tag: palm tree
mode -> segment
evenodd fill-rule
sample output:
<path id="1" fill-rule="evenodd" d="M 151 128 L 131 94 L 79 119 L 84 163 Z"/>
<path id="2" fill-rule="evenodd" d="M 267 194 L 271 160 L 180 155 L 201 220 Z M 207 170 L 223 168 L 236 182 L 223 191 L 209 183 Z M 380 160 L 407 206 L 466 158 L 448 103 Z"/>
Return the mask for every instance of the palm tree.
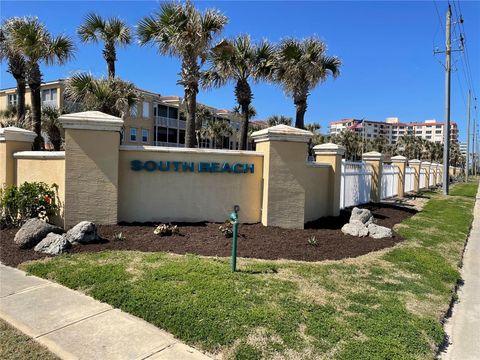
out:
<path id="1" fill-rule="evenodd" d="M 346 159 L 354 161 L 361 158 L 362 152 L 362 139 L 360 135 L 356 132 L 352 130 L 346 129 L 340 133 L 331 137 L 331 142 L 337 144 L 344 146 L 346 150 L 345 155 Z"/>
<path id="2" fill-rule="evenodd" d="M 63 140 L 62 133 L 61 129 L 62 129 L 61 125 L 58 119 L 62 113 L 56 108 L 51 106 L 47 106 L 42 109 L 42 128 L 47 135 L 49 139 L 52 144 L 55 151 L 60 151 Z"/>
<path id="3" fill-rule="evenodd" d="M 205 123 L 200 131 L 202 138 L 211 138 L 213 141 L 213 147 L 218 149 L 218 144 L 221 139 L 229 136 L 233 134 L 233 130 L 229 123 L 226 121 L 219 120 L 215 121 L 211 120 Z"/>
<path id="4" fill-rule="evenodd" d="M 285 116 L 281 115 L 272 115 L 274 116 L 270 116 L 267 120 L 269 128 L 270 127 L 282 124 L 290 126 L 292 125 L 292 120 L 294 120 L 290 117 Z"/>
<path id="5" fill-rule="evenodd" d="M 319 123 L 314 122 L 305 125 L 305 129 L 313 133 L 314 134 L 318 134 L 316 133 L 320 130 L 321 126 Z"/>
<path id="6" fill-rule="evenodd" d="M 17 96 L 16 113 L 15 112 L 16 118 L 17 126 L 23 122 L 25 118 L 25 104 L 26 82 L 27 65 L 24 56 L 18 50 L 13 43 L 11 34 L 12 28 L 15 28 L 17 22 L 17 18 L 13 18 L 5 21 L 0 28 L 0 61 L 6 61 L 8 65 L 8 71 L 15 78 L 17 90 L 16 92 Z"/>
<path id="7" fill-rule="evenodd" d="M 22 117 L 19 122 L 17 114 L 17 107 L 9 105 L 6 109 L 0 112 L 0 127 L 9 127 L 14 126 L 25 129 L 30 131 L 34 129 L 34 127 L 31 116 L 31 108 L 29 105 L 25 105 L 25 113 L 23 117 Z"/>
<path id="8" fill-rule="evenodd" d="M 132 38 L 130 30 L 127 24 L 120 19 L 116 17 L 105 19 L 98 15 L 90 12 L 85 18 L 85 22 L 76 30 L 82 42 L 86 43 L 90 42 L 95 43 L 99 42 L 101 39 L 104 43 L 103 55 L 108 67 L 108 78 L 115 78 L 115 63 L 117 59 L 116 52 L 116 45 L 125 46 L 130 44 Z"/>
<path id="9" fill-rule="evenodd" d="M 115 116 L 124 118 L 130 108 L 136 104 L 140 100 L 140 95 L 134 84 L 117 78 L 113 78 L 103 79 L 105 78 L 95 79 L 92 75 L 83 73 L 78 73 L 67 79 L 65 87 L 65 94 L 66 98 L 75 103 L 79 104 L 82 110 L 94 110 L 103 112 Z"/>
<path id="10" fill-rule="evenodd" d="M 187 112 L 187 119 L 185 143 L 185 147 L 195 147 L 195 132 L 196 98 L 200 76 L 200 68 L 206 58 L 214 36 L 222 31 L 227 22 L 227 18 L 216 10 L 210 9 L 202 13 L 195 8 L 190 0 L 184 4 L 172 2 L 162 3 L 160 11 L 151 16 L 144 18 L 139 22 L 137 32 L 141 46 L 149 43 L 157 45 L 160 53 L 165 55 L 176 56 L 181 59 L 181 79 L 178 83 L 183 85 L 184 89 Z"/>
<path id="11" fill-rule="evenodd" d="M 240 131 L 240 150 L 246 150 L 247 146 L 249 115 L 248 109 L 253 97 L 249 80 L 258 81 L 264 79 L 271 79 L 275 63 L 274 58 L 274 49 L 268 42 L 264 41 L 258 45 L 252 43 L 249 35 L 240 35 L 234 39 L 228 40 L 223 40 L 212 49 L 209 54 L 209 69 L 203 73 L 202 80 L 202 85 L 207 88 L 212 87 L 220 87 L 231 81 L 235 83 L 235 91 L 236 100 L 241 109 L 242 119 Z"/>
<path id="12" fill-rule="evenodd" d="M 31 93 L 31 98 L 32 116 L 35 126 L 34 130 L 37 134 L 33 146 L 34 150 L 40 150 L 43 146 L 43 139 L 41 135 L 41 95 L 40 90 L 42 79 L 42 74 L 40 68 L 40 63 L 53 64 L 63 64 L 69 60 L 73 55 L 74 51 L 74 46 L 73 42 L 69 37 L 62 35 L 53 38 L 45 26 L 36 17 L 12 18 L 12 25 L 9 30 L 13 45 L 18 52 L 25 59 L 27 67 L 27 80 Z"/>
<path id="13" fill-rule="evenodd" d="M 281 83 L 286 94 L 293 97 L 294 103 L 296 107 L 296 113 L 295 126 L 298 128 L 304 128 L 304 116 L 307 109 L 307 99 L 310 91 L 314 89 L 318 84 L 325 81 L 330 73 L 334 78 L 338 77 L 341 64 L 340 58 L 325 55 L 326 45 L 319 38 L 312 37 L 301 41 L 289 38 L 282 41 L 279 46 L 277 52 L 277 63 L 276 80 Z"/>

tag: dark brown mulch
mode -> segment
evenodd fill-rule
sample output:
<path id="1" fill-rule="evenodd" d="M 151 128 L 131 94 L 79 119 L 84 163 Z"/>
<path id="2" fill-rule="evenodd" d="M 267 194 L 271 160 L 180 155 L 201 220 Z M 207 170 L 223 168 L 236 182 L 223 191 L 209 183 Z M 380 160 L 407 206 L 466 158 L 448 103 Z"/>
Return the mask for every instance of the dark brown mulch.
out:
<path id="1" fill-rule="evenodd" d="M 260 224 L 240 225 L 237 253 L 240 257 L 268 259 L 286 259 L 310 261 L 333 260 L 354 257 L 392 246 L 404 239 L 396 234 L 390 239 L 359 238 L 342 234 L 340 228 L 349 220 L 350 210 L 344 210 L 339 217 L 325 218 L 306 224 L 304 230 L 283 229 L 276 227 L 265 227 Z M 95 252 L 105 250 L 135 250 L 149 252 L 163 251 L 181 254 L 190 253 L 202 255 L 226 257 L 231 256 L 231 247 L 232 239 L 225 238 L 219 231 L 217 223 L 199 223 L 191 224 L 179 223 L 180 234 L 166 237 L 160 237 L 153 234 L 155 224 L 125 224 L 97 227 L 102 241 L 95 244 L 74 246 L 69 252 Z M 0 261 L 7 265 L 16 266 L 25 261 L 47 257 L 30 250 L 20 250 L 12 243 L 16 230 L 0 230 Z M 369 204 L 361 207 L 371 209 L 379 225 L 390 227 L 414 215 L 416 210 L 384 204 Z M 314 236 L 318 242 L 317 246 L 310 245 L 307 240 Z M 114 240 L 114 235 L 121 232 L 126 240 Z"/>

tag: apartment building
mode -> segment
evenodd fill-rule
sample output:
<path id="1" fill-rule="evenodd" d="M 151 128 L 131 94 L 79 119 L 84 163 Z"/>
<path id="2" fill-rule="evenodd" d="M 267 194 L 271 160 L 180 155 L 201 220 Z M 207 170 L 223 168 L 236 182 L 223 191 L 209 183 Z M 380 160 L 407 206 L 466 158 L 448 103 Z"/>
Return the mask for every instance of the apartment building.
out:
<path id="1" fill-rule="evenodd" d="M 401 123 L 398 117 L 388 117 L 384 122 L 361 119 L 346 119 L 330 123 L 330 135 L 338 134 L 347 129 L 353 130 L 366 139 L 372 140 L 379 137 L 383 137 L 387 140 L 389 144 L 395 144 L 401 136 L 407 135 L 411 135 L 437 143 L 443 144 L 444 123 L 436 121 L 435 119 L 427 120 L 422 123 Z M 455 143 L 458 139 L 458 128 L 456 122 L 451 122 L 450 127 L 451 141 Z"/>
<path id="2" fill-rule="evenodd" d="M 138 89 L 141 95 L 141 99 L 135 106 L 131 108 L 129 113 L 124 119 L 124 127 L 122 139 L 122 143 L 128 145 L 143 145 L 177 147 L 183 147 L 185 143 L 186 121 L 183 110 L 183 99 L 178 96 L 166 96 L 142 89 Z M 65 82 L 62 78 L 58 80 L 44 83 L 41 88 L 41 94 L 42 106 L 52 106 L 67 112 L 79 111 L 79 106 L 65 99 Z M 240 127 L 237 115 L 227 110 L 208 107 L 212 116 L 206 121 L 227 121 L 235 131 Z M 0 89 L 0 110 L 4 110 L 10 106 L 16 106 L 17 102 L 16 88 Z M 217 146 L 221 145 L 221 148 L 238 149 L 239 143 L 235 135 L 224 137 L 221 142 L 217 142 Z M 214 142 L 210 139 L 201 139 L 200 147 L 213 148 Z M 26 104 L 31 105 L 30 92 L 27 86 L 26 97 Z"/>

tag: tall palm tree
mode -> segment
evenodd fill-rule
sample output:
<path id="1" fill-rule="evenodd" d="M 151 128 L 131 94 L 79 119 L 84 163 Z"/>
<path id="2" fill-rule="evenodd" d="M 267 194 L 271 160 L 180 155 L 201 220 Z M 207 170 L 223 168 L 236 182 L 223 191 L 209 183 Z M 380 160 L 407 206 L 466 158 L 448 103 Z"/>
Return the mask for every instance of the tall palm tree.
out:
<path id="1" fill-rule="evenodd" d="M 313 122 L 305 125 L 305 129 L 315 134 L 320 131 L 321 125 L 319 123 L 315 122 Z"/>
<path id="2" fill-rule="evenodd" d="M 59 119 L 60 115 L 62 114 L 60 110 L 51 106 L 47 106 L 42 109 L 42 127 L 49 139 L 55 151 L 60 151 L 63 139 L 61 128 L 62 129 Z"/>
<path id="3" fill-rule="evenodd" d="M 310 92 L 319 84 L 325 81 L 329 73 L 335 78 L 339 76 L 341 63 L 339 57 L 326 56 L 326 46 L 322 41 L 315 37 L 311 37 L 302 41 L 289 38 L 282 41 L 279 46 L 277 52 L 277 63 L 276 80 L 281 83 L 286 94 L 293 97 L 296 110 L 295 126 L 298 128 L 304 128 L 304 116 L 307 109 L 307 99 Z"/>
<path id="4" fill-rule="evenodd" d="M 156 44 L 161 54 L 180 57 L 181 61 L 181 79 L 177 82 L 184 87 L 187 115 L 187 120 L 185 142 L 185 147 L 195 147 L 195 133 L 196 99 L 200 75 L 200 68 L 206 58 L 214 37 L 222 31 L 227 22 L 227 17 L 215 10 L 209 9 L 202 13 L 195 8 L 190 0 L 184 4 L 173 2 L 162 3 L 159 12 L 144 18 L 139 22 L 137 32 L 141 45 L 150 44 Z"/>
<path id="5" fill-rule="evenodd" d="M 92 75 L 84 73 L 73 74 L 66 82 L 65 89 L 66 98 L 75 103 L 79 104 L 83 110 L 94 110 L 103 112 L 115 116 L 124 118 L 130 108 L 136 104 L 140 100 L 140 95 L 134 84 L 117 78 L 105 78 L 95 79 Z"/>
<path id="6" fill-rule="evenodd" d="M 272 115 L 274 116 L 270 116 L 267 120 L 269 128 L 270 127 L 282 124 L 290 126 L 292 125 L 293 118 L 285 116 L 281 115 Z"/>
<path id="7" fill-rule="evenodd" d="M 74 51 L 74 43 L 70 38 L 64 35 L 53 37 L 45 26 L 36 17 L 12 18 L 13 24 L 9 30 L 12 40 L 12 44 L 25 59 L 27 67 L 27 80 L 31 93 L 31 98 L 32 116 L 37 136 L 34 141 L 33 146 L 34 150 L 40 150 L 43 146 L 43 139 L 41 135 L 41 95 L 40 90 L 42 79 L 42 74 L 40 68 L 40 63 L 53 64 L 63 64 L 69 60 L 73 55 Z"/>
<path id="8" fill-rule="evenodd" d="M 218 144 L 221 139 L 228 136 L 232 135 L 233 129 L 227 121 L 216 120 L 218 121 L 207 121 L 203 126 L 201 130 L 201 136 L 204 138 L 211 138 L 213 141 L 213 147 L 218 149 Z"/>
<path id="9" fill-rule="evenodd" d="M 104 42 L 103 56 L 107 64 L 109 78 L 115 78 L 115 63 L 117 59 L 116 52 L 116 46 L 125 46 L 130 44 L 132 38 L 130 29 L 128 25 L 120 19 L 116 17 L 105 19 L 98 15 L 90 12 L 85 18 L 84 23 L 78 27 L 77 32 L 82 42 L 86 43 L 90 42 L 95 43 L 102 41 Z"/>
<path id="10" fill-rule="evenodd" d="M 12 28 L 15 28 L 17 22 L 17 18 L 9 19 L 3 22 L 0 28 L 0 61 L 6 61 L 8 65 L 8 69 L 7 72 L 11 73 L 15 80 L 17 91 L 16 118 L 17 126 L 25 121 L 25 102 L 26 84 L 27 66 L 25 58 L 20 51 L 16 48 L 11 35 Z"/>
<path id="11" fill-rule="evenodd" d="M 202 80 L 202 85 L 207 88 L 210 87 L 220 87 L 231 81 L 235 83 L 235 91 L 236 100 L 241 109 L 242 120 L 240 130 L 240 150 L 246 150 L 247 145 L 249 118 L 249 113 L 248 109 L 253 97 L 251 87 L 248 81 L 258 81 L 264 79 L 271 79 L 275 63 L 274 48 L 268 42 L 264 41 L 258 45 L 252 43 L 249 35 L 240 35 L 234 39 L 223 40 L 212 49 L 209 54 L 209 69 L 203 73 Z"/>

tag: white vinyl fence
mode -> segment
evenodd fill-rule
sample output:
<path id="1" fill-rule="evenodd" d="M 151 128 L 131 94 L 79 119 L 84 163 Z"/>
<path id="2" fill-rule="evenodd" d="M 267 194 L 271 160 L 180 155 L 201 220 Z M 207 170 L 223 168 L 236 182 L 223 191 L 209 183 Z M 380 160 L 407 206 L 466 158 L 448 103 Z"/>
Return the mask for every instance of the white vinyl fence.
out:
<path id="1" fill-rule="evenodd" d="M 388 165 L 384 164 L 382 169 L 381 186 L 381 200 L 393 197 L 398 195 L 398 180 L 399 168 L 394 165 Z"/>
<path id="2" fill-rule="evenodd" d="M 364 162 L 348 162 L 342 159 L 341 182 L 340 208 L 344 208 L 357 205 L 368 203 L 370 198 L 372 171 L 370 166 Z"/>
<path id="3" fill-rule="evenodd" d="M 427 177 L 426 170 L 425 168 L 421 168 L 420 171 L 419 188 L 421 189 L 425 189 L 427 186 Z"/>
<path id="4" fill-rule="evenodd" d="M 434 171 L 431 167 L 430 169 L 429 180 L 429 187 L 432 187 L 436 185 L 435 182 L 435 176 Z"/>
<path id="5" fill-rule="evenodd" d="M 414 167 L 408 166 L 406 166 L 405 173 L 405 193 L 406 193 L 414 191 L 415 171 Z"/>

